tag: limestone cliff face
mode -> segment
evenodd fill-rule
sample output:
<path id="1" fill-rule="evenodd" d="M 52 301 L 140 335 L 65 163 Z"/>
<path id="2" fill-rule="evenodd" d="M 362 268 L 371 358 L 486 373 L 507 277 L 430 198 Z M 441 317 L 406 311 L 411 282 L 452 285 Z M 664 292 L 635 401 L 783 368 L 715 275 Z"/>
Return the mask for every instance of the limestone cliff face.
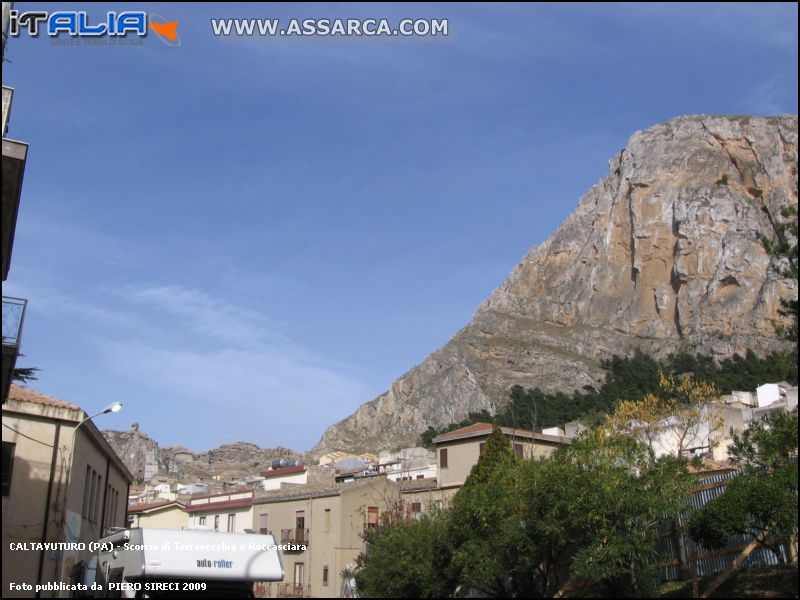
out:
<path id="1" fill-rule="evenodd" d="M 776 275 L 758 236 L 774 237 L 783 204 L 797 204 L 797 116 L 765 118 L 697 116 L 679 118 L 634 134 L 625 149 L 610 161 L 609 174 L 582 197 L 577 209 L 547 241 L 532 249 L 501 287 L 478 308 L 471 322 L 444 346 L 391 385 L 389 390 L 328 429 L 313 451 L 340 449 L 375 450 L 412 443 L 429 426 L 439 427 L 465 418 L 470 411 L 500 409 L 511 385 L 571 391 L 600 380 L 599 361 L 614 354 L 630 353 L 637 348 L 657 356 L 683 350 L 708 353 L 722 358 L 751 349 L 761 353 L 786 346 L 776 335 L 775 324 L 785 321 L 780 312 L 780 298 L 797 298 L 797 284 Z"/>
<path id="2" fill-rule="evenodd" d="M 135 482 L 148 480 L 158 473 L 163 466 L 163 460 L 158 443 L 147 435 L 140 431 L 137 423 L 133 423 L 129 431 L 119 431 L 109 430 L 103 431 L 103 435 L 124 463 L 134 477 Z"/>
<path id="3" fill-rule="evenodd" d="M 131 472 L 137 484 L 151 481 L 156 475 L 168 475 L 179 481 L 192 482 L 208 480 L 217 475 L 224 475 L 228 478 L 256 475 L 262 470 L 269 468 L 271 461 L 276 458 L 285 458 L 293 460 L 301 459 L 304 457 L 284 447 L 270 448 L 262 448 L 252 443 L 240 441 L 200 453 L 195 453 L 183 446 L 160 447 L 157 442 L 139 430 L 138 424 L 134 423 L 129 431 L 104 430 L 103 435 Z"/>

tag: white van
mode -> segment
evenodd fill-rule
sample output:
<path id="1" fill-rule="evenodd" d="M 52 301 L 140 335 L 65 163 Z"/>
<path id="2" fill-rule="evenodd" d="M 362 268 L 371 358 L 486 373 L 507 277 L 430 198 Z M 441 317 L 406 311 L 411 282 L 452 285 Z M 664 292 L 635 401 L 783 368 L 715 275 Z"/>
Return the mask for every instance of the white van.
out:
<path id="1" fill-rule="evenodd" d="M 87 574 L 94 572 L 92 594 L 96 597 L 119 598 L 159 598 L 192 596 L 201 597 L 253 597 L 253 583 L 258 582 L 275 582 L 283 580 L 284 572 L 277 546 L 272 535 L 223 533 L 200 530 L 181 530 L 132 528 L 118 531 L 100 540 L 100 549 L 87 568 Z"/>

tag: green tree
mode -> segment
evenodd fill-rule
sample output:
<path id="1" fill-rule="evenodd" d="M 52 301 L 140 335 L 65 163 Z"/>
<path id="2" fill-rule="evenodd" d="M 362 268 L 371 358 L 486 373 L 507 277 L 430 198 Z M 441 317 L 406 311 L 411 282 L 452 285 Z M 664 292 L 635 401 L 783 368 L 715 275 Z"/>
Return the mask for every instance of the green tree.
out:
<path id="1" fill-rule="evenodd" d="M 469 592 L 498 597 L 553 597 L 577 585 L 598 595 L 643 596 L 653 593 L 657 582 L 655 566 L 660 560 L 654 548 L 660 530 L 683 505 L 682 500 L 695 481 L 686 468 L 686 463 L 671 457 L 656 459 L 646 446 L 628 437 L 613 438 L 600 431 L 587 433 L 542 460 L 519 460 L 514 456 L 507 437 L 495 426 L 479 460 L 449 508 L 417 522 L 376 529 L 368 535 L 369 551 L 359 559 L 356 577 L 361 595 L 381 597 L 427 597 Z"/>
<path id="2" fill-rule="evenodd" d="M 20 384 L 24 384 L 37 379 L 37 372 L 41 369 L 34 367 L 24 367 L 20 368 L 14 368 L 12 375 L 12 382 Z M 20 353 L 19 358 L 25 357 Z"/>
<path id="3" fill-rule="evenodd" d="M 646 596 L 653 593 L 657 584 L 655 565 L 660 561 L 655 549 L 659 531 L 684 505 L 684 497 L 695 481 L 683 462 L 672 457 L 657 459 L 644 445 L 630 438 L 613 438 L 599 430 L 581 435 L 570 446 L 559 449 L 549 460 L 527 463 L 525 531 L 537 553 L 536 575 L 541 595 L 554 596 L 577 584 L 602 595 L 627 596 Z"/>
<path id="4" fill-rule="evenodd" d="M 508 439 L 496 425 L 486 441 L 482 454 L 462 487 L 453 499 L 451 509 L 447 514 L 448 539 L 453 551 L 451 574 L 461 585 L 479 590 L 484 595 L 499 597 L 519 594 L 513 575 L 525 569 L 529 554 L 521 522 L 524 509 L 519 468 Z"/>
<path id="5" fill-rule="evenodd" d="M 729 537 L 735 535 L 750 535 L 753 539 L 764 533 L 761 543 L 769 547 L 788 538 L 797 526 L 797 503 L 798 481 L 797 467 L 798 437 L 798 413 L 796 408 L 790 413 L 774 412 L 755 422 L 746 431 L 735 435 L 729 453 L 732 463 L 740 467 L 744 473 L 729 484 L 724 493 L 697 512 L 691 520 L 689 529 L 692 537 L 707 547 L 718 548 L 726 545 Z"/>
<path id="6" fill-rule="evenodd" d="M 756 421 L 746 430 L 734 436 L 733 442 L 728 451 L 731 461 L 747 474 L 768 475 L 776 470 L 796 463 L 798 451 L 798 412 L 796 408 L 790 412 L 775 411 Z"/>
<path id="7" fill-rule="evenodd" d="M 781 219 L 775 223 L 775 237 L 771 238 L 762 235 L 761 240 L 766 250 L 775 258 L 772 267 L 777 273 L 796 282 L 798 278 L 798 255 L 797 238 L 798 234 L 797 211 L 797 205 L 784 205 L 781 210 Z M 783 313 L 792 318 L 792 323 L 785 333 L 787 338 L 796 341 L 798 340 L 798 328 L 797 319 L 798 303 L 797 299 L 782 300 Z"/>
<path id="8" fill-rule="evenodd" d="M 759 545 L 772 549 L 780 557 L 777 546 L 787 541 L 798 526 L 797 500 L 798 494 L 797 456 L 798 452 L 798 413 L 796 408 L 790 413 L 774 412 L 755 422 L 743 433 L 735 435 L 729 454 L 731 461 L 742 469 L 742 475 L 732 480 L 724 492 L 693 515 L 689 523 L 689 532 L 693 539 L 710 548 L 719 548 L 728 545 L 730 536 L 749 535 L 751 542 L 734 562 L 711 586 L 704 594 L 709 595 L 731 575 L 753 549 Z"/>
<path id="9" fill-rule="evenodd" d="M 12 380 L 14 383 L 25 384 L 29 382 L 37 379 L 36 373 L 41 369 L 33 367 L 29 367 L 27 368 L 15 368 L 13 371 Z"/>
<path id="10" fill-rule="evenodd" d="M 419 520 L 400 522 L 388 527 L 381 527 L 367 534 L 368 552 L 357 557 L 355 574 L 356 586 L 360 597 L 389 598 L 430 598 L 450 596 L 456 586 L 454 580 L 448 578 L 450 555 L 446 541 L 444 521 L 437 513 Z"/>

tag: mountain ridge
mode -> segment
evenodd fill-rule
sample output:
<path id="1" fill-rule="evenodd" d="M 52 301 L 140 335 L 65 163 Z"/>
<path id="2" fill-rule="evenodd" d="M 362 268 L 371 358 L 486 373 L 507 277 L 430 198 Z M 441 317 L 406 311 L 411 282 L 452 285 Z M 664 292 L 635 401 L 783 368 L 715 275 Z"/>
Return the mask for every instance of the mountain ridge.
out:
<path id="1" fill-rule="evenodd" d="M 599 360 L 639 349 L 657 357 L 680 351 L 702 352 L 722 359 L 750 349 L 760 353 L 786 348 L 774 326 L 787 320 L 780 312 L 780 299 L 797 297 L 797 284 L 776 274 L 759 236 L 774 236 L 782 205 L 797 202 L 797 116 L 764 117 L 701 115 L 677 118 L 633 134 L 625 148 L 609 161 L 609 173 L 586 192 L 576 208 L 550 237 L 530 250 L 505 281 L 476 310 L 470 322 L 440 348 L 395 381 L 388 390 L 329 428 L 312 451 L 318 453 L 334 449 L 377 450 L 411 444 L 428 426 L 441 427 L 484 409 L 493 414 L 504 405 L 508 388 L 515 384 L 569 392 L 600 381 Z"/>
<path id="2" fill-rule="evenodd" d="M 227 480 L 256 474 L 269 468 L 272 460 L 279 458 L 294 460 L 303 459 L 304 455 L 284 447 L 264 448 L 252 442 L 238 441 L 199 452 L 195 452 L 182 445 L 160 446 L 158 442 L 140 430 L 137 423 L 133 423 L 129 431 L 103 430 L 102 434 L 125 464 L 138 484 L 149 482 L 156 476 L 164 476 L 185 482 L 212 481 L 214 477 L 223 477 Z"/>

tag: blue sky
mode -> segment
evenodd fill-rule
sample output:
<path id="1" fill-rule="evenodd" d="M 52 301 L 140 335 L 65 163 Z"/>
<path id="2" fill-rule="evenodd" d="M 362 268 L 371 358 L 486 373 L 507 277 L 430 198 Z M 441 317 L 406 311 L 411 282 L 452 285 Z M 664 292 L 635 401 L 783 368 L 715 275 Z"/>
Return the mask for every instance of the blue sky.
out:
<path id="1" fill-rule="evenodd" d="M 152 34 L 138 47 L 54 46 L 47 37 L 10 39 L 2 84 L 16 88 L 9 137 L 30 143 L 11 269 L 3 294 L 29 298 L 20 365 L 41 367 L 40 378 L 29 387 L 94 410 L 118 399 L 126 409 L 96 422 L 102 428 L 127 429 L 133 421 L 162 444 L 182 444 L 198 451 L 237 440 L 304 450 L 313 446 L 327 427 L 376 395 L 456 333 L 531 247 L 554 232 L 634 131 L 684 114 L 797 114 L 797 4 L 631 5 L 551 5 L 209 4 L 75 3 L 68 6 L 100 18 L 109 10 L 145 10 L 179 21 L 180 47 L 168 47 Z M 295 18 L 448 18 L 447 38 L 214 38 L 210 18 Z M 17 10 L 55 9 L 51 5 L 19 2 Z"/>

